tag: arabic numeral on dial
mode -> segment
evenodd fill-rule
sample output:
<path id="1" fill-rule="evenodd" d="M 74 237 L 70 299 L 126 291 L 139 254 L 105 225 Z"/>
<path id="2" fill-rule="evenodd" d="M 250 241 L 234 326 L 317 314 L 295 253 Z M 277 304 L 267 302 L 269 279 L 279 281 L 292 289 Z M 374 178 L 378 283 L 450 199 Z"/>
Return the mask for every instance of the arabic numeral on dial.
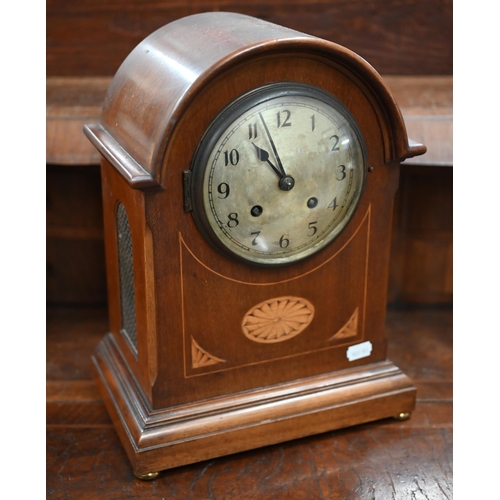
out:
<path id="1" fill-rule="evenodd" d="M 333 140 L 333 145 L 331 149 L 331 152 L 335 151 L 339 151 L 339 136 L 335 135 L 334 135 L 330 137 L 330 140 Z"/>
<path id="2" fill-rule="evenodd" d="M 311 131 L 314 131 L 315 129 L 315 115 L 313 115 L 309 118 L 311 118 Z"/>
<path id="3" fill-rule="evenodd" d="M 255 236 L 254 237 L 252 240 L 252 245 L 255 246 L 259 243 L 257 243 L 257 238 L 260 234 L 260 231 L 254 231 L 256 232 L 251 232 L 251 236 Z"/>
<path id="4" fill-rule="evenodd" d="M 249 140 L 256 139 L 257 137 L 257 123 L 252 123 L 254 124 L 248 124 L 248 138 Z"/>
<path id="5" fill-rule="evenodd" d="M 335 197 L 332 202 L 328 205 L 328 208 L 332 208 L 330 209 L 334 210 L 336 209 L 338 205 L 337 202 L 337 198 Z"/>
<path id="6" fill-rule="evenodd" d="M 316 228 L 317 221 L 313 221 L 315 222 L 310 222 L 308 226 L 309 228 L 312 232 L 308 233 L 308 236 L 313 236 L 315 235 L 317 231 L 317 226 Z"/>
<path id="7" fill-rule="evenodd" d="M 288 247 L 290 243 L 290 240 L 286 237 L 290 236 L 287 234 L 283 234 L 285 235 L 282 235 L 279 241 L 279 244 L 282 249 L 283 247 L 283 249 Z"/>
<path id="8" fill-rule="evenodd" d="M 346 177 L 346 166 L 344 165 L 340 165 L 337 167 L 340 171 L 339 176 L 341 177 L 336 177 L 337 180 L 340 181 L 344 180 Z"/>
<path id="9" fill-rule="evenodd" d="M 226 167 L 230 164 L 234 166 L 238 165 L 239 159 L 239 153 L 236 149 L 232 149 L 229 153 L 226 149 L 226 151 L 224 151 L 224 163 Z"/>
<path id="10" fill-rule="evenodd" d="M 277 126 L 278 128 L 283 127 L 287 127 L 292 125 L 290 121 L 291 113 L 289 110 L 282 110 L 284 111 L 280 111 L 276 114 L 277 116 Z M 284 115 L 284 119 L 282 122 L 282 115 Z"/>
<path id="11" fill-rule="evenodd" d="M 222 195 L 217 197 L 221 199 L 225 199 L 229 196 L 230 192 L 230 188 L 228 184 L 224 182 L 220 184 L 219 184 L 217 188 L 218 193 Z"/>
<path id="12" fill-rule="evenodd" d="M 234 228 L 238 226 L 239 222 L 237 213 L 231 213 L 228 215 L 228 219 L 227 226 L 230 228 Z"/>

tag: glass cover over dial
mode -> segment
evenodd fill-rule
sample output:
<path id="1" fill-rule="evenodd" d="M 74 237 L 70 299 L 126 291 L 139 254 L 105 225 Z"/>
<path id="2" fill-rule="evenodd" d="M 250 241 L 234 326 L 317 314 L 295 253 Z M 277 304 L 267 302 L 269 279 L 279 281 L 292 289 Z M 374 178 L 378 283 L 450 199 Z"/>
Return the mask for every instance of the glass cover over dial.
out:
<path id="1" fill-rule="evenodd" d="M 260 265 L 279 265 L 292 263 L 316 253 L 334 240 L 347 224 L 357 206 L 363 189 L 366 170 L 366 154 L 362 136 L 353 118 L 344 106 L 332 96 L 315 87 L 296 83 L 279 83 L 260 87 L 238 99 L 222 111 L 207 130 L 193 158 L 193 191 L 192 195 L 195 220 L 205 236 L 221 251 L 234 259 Z"/>

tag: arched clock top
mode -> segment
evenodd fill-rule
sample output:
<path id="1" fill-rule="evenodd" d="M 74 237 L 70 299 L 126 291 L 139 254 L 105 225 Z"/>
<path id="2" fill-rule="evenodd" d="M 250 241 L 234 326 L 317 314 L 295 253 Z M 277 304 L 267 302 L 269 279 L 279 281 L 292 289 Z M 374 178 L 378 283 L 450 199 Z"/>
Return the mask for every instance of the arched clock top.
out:
<path id="1" fill-rule="evenodd" d="M 115 167 L 131 186 L 139 189 L 162 185 L 165 174 L 164 158 L 174 132 L 182 117 L 202 91 L 227 72 L 239 66 L 252 63 L 265 57 L 300 57 L 322 62 L 336 68 L 361 90 L 375 111 L 380 126 L 385 162 L 401 161 L 425 152 L 425 145 L 410 144 L 400 110 L 381 77 L 364 59 L 340 45 L 244 15 L 225 12 L 211 12 L 189 16 L 173 22 L 157 30 L 140 43 L 127 57 L 115 75 L 107 92 L 99 124 L 85 126 L 85 133 L 105 158 Z M 263 74 L 261 84 L 269 83 Z M 236 96 L 228 96 L 226 105 Z M 240 95 L 250 89 L 242 88 Z"/>

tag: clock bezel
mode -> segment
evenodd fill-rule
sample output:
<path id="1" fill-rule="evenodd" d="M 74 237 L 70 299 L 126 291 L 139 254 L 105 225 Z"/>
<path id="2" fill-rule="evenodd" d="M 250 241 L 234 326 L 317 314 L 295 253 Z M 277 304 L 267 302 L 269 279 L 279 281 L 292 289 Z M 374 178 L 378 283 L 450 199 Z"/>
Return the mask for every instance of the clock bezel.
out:
<path id="1" fill-rule="evenodd" d="M 190 179 L 188 188 L 192 214 L 196 225 L 206 241 L 216 250 L 227 258 L 251 267 L 266 268 L 281 267 L 294 264 L 312 257 L 328 247 L 344 230 L 354 215 L 358 208 L 365 189 L 368 170 L 367 149 L 363 134 L 355 119 L 346 106 L 337 98 L 325 90 L 312 84 L 292 81 L 281 81 L 262 85 L 246 92 L 229 103 L 218 113 L 205 130 L 197 145 L 190 164 Z M 332 231 L 335 235 L 325 243 L 321 240 L 301 253 L 293 254 L 288 257 L 279 256 L 268 261 L 259 261 L 248 259 L 234 252 L 222 242 L 213 229 L 208 219 L 205 209 L 203 199 L 204 194 L 203 189 L 205 173 L 210 155 L 222 135 L 235 120 L 249 109 L 276 98 L 285 96 L 303 96 L 319 100 L 335 108 L 345 119 L 356 137 L 360 146 L 362 159 L 360 190 L 355 196 L 342 220 Z"/>

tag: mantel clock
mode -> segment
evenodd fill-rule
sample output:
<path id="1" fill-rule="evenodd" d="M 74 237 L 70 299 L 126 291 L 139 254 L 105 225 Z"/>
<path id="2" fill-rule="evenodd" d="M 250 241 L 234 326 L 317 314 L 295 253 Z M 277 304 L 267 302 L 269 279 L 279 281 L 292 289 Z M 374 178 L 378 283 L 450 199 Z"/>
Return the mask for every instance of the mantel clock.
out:
<path id="1" fill-rule="evenodd" d="M 85 133 L 102 155 L 102 183 L 110 325 L 93 358 L 105 403 L 137 476 L 150 479 L 162 470 L 223 455 L 379 419 L 409 414 L 414 407 L 416 391 L 409 378 L 387 359 L 387 340 L 384 330 L 392 209 L 402 159 L 425 153 L 425 146 L 409 143 L 401 113 L 380 76 L 366 61 L 342 46 L 244 15 L 217 12 L 193 15 L 168 24 L 145 39 L 125 59 L 108 89 L 99 124 L 86 125 Z"/>

